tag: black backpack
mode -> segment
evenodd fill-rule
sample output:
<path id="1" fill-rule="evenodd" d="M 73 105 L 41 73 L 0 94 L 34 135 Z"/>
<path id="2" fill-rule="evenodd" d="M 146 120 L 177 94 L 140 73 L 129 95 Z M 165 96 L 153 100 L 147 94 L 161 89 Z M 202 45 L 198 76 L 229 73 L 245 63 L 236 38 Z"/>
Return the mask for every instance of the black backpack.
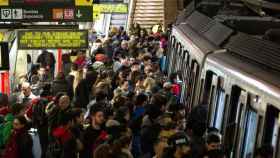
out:
<path id="1" fill-rule="evenodd" d="M 62 156 L 63 152 L 62 153 L 63 149 L 62 144 L 59 139 L 52 137 L 50 143 L 48 145 L 46 153 L 46 158 L 59 158 L 64 157 Z"/>
<path id="2" fill-rule="evenodd" d="M 49 102 L 48 99 L 42 98 L 41 97 L 35 105 L 33 105 L 33 116 L 32 114 L 33 125 L 38 128 L 38 127 L 42 127 L 47 126 L 48 121 L 47 116 L 45 111 L 46 107 L 47 106 Z"/>

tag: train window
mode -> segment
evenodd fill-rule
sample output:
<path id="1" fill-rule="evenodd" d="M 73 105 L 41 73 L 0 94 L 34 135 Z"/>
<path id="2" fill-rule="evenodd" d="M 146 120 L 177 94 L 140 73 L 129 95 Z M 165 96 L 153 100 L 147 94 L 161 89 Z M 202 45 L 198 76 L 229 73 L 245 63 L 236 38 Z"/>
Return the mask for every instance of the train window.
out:
<path id="1" fill-rule="evenodd" d="M 225 104 L 226 98 L 225 91 L 222 89 L 218 89 L 217 92 L 216 109 L 216 113 L 215 113 L 213 126 L 221 131 L 222 129 L 223 118 L 224 114 Z"/>
<path id="2" fill-rule="evenodd" d="M 190 98 L 188 104 L 188 105 L 190 108 L 193 104 L 195 100 L 194 100 L 196 96 L 196 94 L 195 96 L 197 82 L 199 74 L 200 69 L 199 65 L 196 60 L 194 60 L 192 61 L 191 70 L 191 74 L 190 78 L 191 78 L 189 85 L 190 89 L 189 92 L 190 90 Z"/>
<path id="3" fill-rule="evenodd" d="M 258 121 L 258 116 L 256 111 L 252 108 L 251 107 L 252 103 L 249 98 L 247 102 L 247 109 L 246 111 L 243 129 L 244 129 L 244 135 L 242 145 L 242 150 L 241 148 L 242 154 L 242 158 L 253 158 L 253 155 L 255 147 L 257 135 Z M 248 97 L 250 97 L 249 95 Z"/>
<path id="4" fill-rule="evenodd" d="M 213 126 L 221 131 L 222 129 L 223 119 L 225 107 L 226 99 L 227 98 L 225 92 L 223 88 L 223 84 L 224 82 L 223 78 L 219 77 L 218 79 L 218 83 L 216 95 L 215 102 L 215 112 L 213 120 Z"/>

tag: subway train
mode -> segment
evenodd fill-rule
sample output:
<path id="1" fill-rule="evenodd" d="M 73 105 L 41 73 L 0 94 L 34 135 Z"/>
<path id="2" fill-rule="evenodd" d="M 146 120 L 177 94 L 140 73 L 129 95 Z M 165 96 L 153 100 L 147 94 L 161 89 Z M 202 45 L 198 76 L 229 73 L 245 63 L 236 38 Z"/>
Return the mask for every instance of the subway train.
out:
<path id="1" fill-rule="evenodd" d="M 280 158 L 280 130 L 279 132 L 280 119 L 280 45 L 260 37 L 251 35 L 237 31 L 198 11 L 197 10 L 180 17 L 173 26 L 169 36 L 169 42 L 167 58 L 167 70 L 169 75 L 177 71 L 183 82 L 181 90 L 181 102 L 185 104 L 189 109 L 199 104 L 209 104 L 208 126 L 214 127 L 220 130 L 223 136 L 223 143 L 231 158 L 253 158 L 256 149 L 261 146 L 267 144 L 273 146 L 274 150 L 274 158 Z"/>

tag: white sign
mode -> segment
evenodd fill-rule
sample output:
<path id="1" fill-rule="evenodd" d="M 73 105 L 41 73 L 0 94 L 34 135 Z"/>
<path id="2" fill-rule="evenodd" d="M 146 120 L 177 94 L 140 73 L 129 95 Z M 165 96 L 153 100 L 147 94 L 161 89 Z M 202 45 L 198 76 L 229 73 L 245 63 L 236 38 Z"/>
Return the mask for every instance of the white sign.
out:
<path id="1" fill-rule="evenodd" d="M 23 10 L 21 9 L 13 9 L 12 12 L 12 19 L 23 19 Z"/>
<path id="2" fill-rule="evenodd" d="M 13 10 L 9 9 L 1 9 L 1 18 L 4 19 L 11 19 L 12 18 L 12 14 L 11 11 Z"/>

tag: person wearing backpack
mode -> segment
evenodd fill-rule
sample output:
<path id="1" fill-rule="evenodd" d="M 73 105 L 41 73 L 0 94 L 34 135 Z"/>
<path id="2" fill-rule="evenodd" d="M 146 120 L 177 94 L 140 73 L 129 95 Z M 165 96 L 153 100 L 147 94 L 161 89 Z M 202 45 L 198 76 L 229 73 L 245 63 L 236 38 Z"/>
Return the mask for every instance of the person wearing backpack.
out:
<path id="1" fill-rule="evenodd" d="M 61 124 L 56 129 L 55 127 L 51 133 L 53 138 L 53 139 L 50 143 L 47 150 L 47 158 L 77 158 L 78 151 L 77 148 L 77 143 L 75 138 L 72 132 L 71 131 L 74 121 L 73 115 L 69 112 L 67 113 L 61 117 Z"/>

